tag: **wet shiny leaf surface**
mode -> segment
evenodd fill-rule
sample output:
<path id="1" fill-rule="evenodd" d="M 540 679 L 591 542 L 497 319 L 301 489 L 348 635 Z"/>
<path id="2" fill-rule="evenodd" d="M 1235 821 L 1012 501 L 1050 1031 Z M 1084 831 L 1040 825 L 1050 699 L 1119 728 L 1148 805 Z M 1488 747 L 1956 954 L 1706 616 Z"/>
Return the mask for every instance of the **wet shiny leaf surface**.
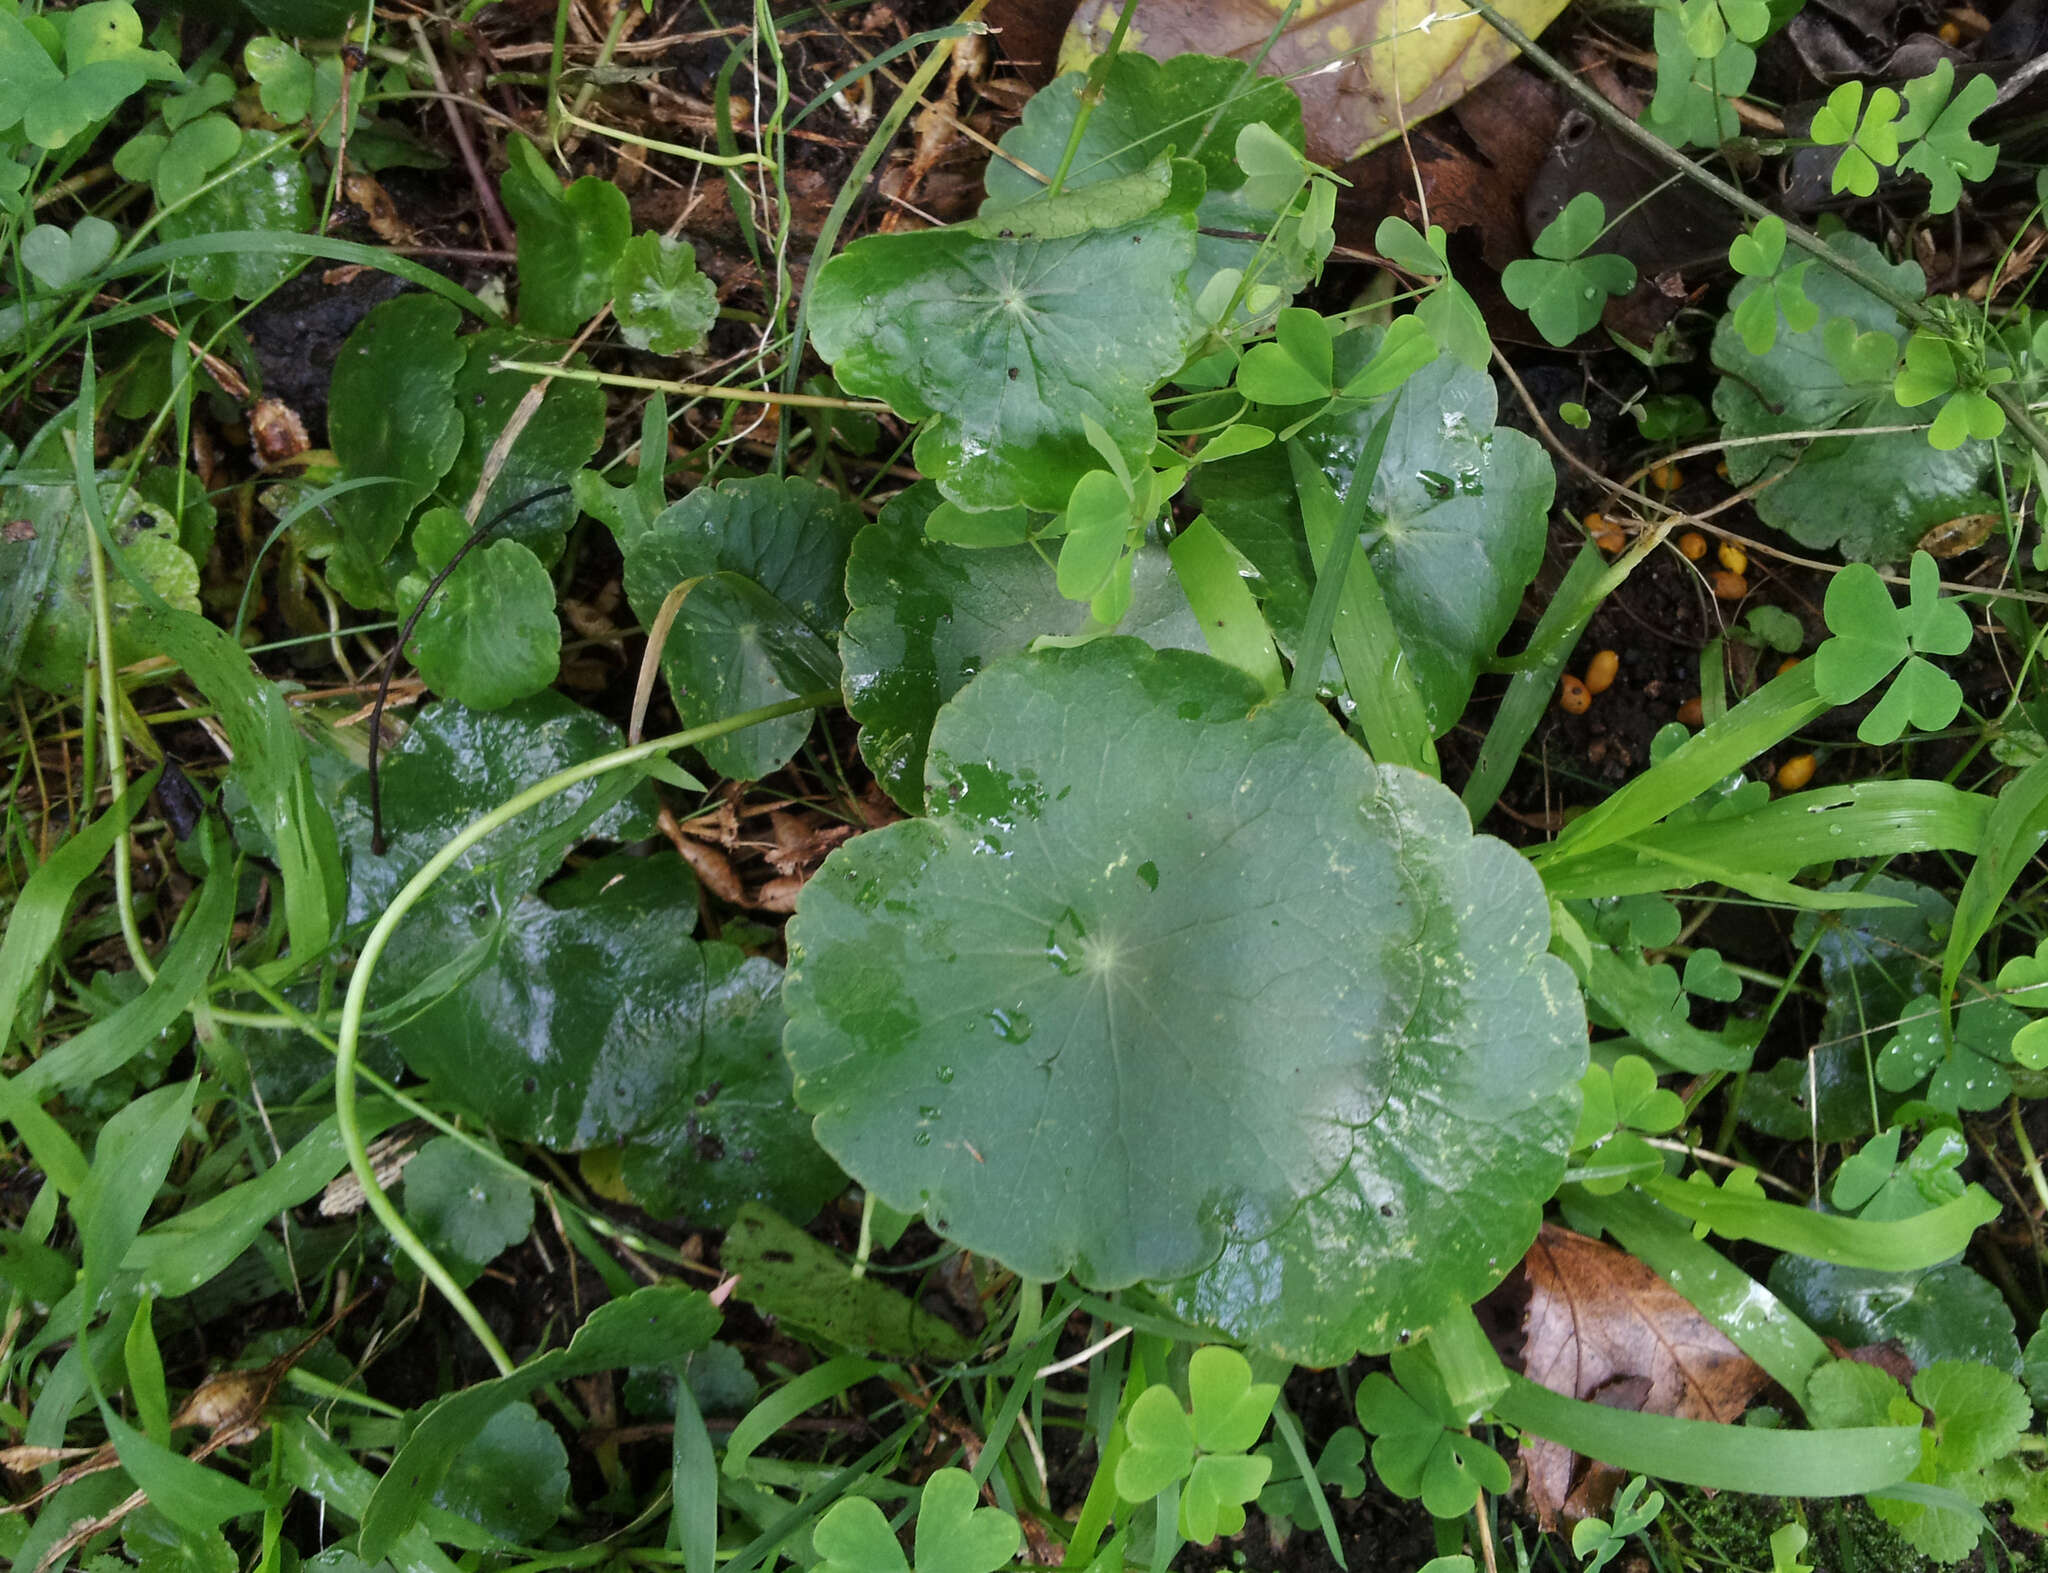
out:
<path id="1" fill-rule="evenodd" d="M 967 549 L 928 539 L 923 523 L 940 497 L 927 483 L 894 499 L 879 519 L 856 538 L 845 578 L 851 609 L 840 641 L 848 709 L 861 724 L 860 752 L 887 792 L 910 813 L 923 811 L 925 751 L 938 709 L 984 667 L 1002 656 L 1021 653 L 1040 635 L 1076 635 L 1089 623 L 1088 608 L 1059 596 L 1053 570 L 1031 546 Z M 1204 649 L 1203 638 L 1163 549 L 1149 546 L 1140 550 L 1134 567 L 1132 606 L 1118 629 L 1158 648 Z"/>
<path id="2" fill-rule="evenodd" d="M 1112 638 L 993 665 L 940 712 L 926 774 L 934 816 L 861 836 L 829 857 L 793 920 L 788 1051 L 823 1146 L 893 1207 L 922 1209 L 937 1230 L 1034 1278 L 1068 1270 L 1104 1288 L 1202 1271 L 1221 1249 L 1265 1238 L 1347 1171 L 1377 1204 L 1381 1163 L 1415 1165 L 1417 1186 L 1456 1208 L 1507 1213 L 1518 1252 L 1561 1168 L 1584 1046 L 1577 1001 L 1560 963 L 1547 960 L 1541 893 L 1504 847 L 1473 839 L 1453 798 L 1417 776 L 1374 768 L 1317 705 L 1261 699 L 1251 680 L 1207 657 Z M 1491 1128 L 1435 1091 L 1444 1075 L 1465 1083 L 1467 1061 L 1495 1087 L 1490 1109 L 1549 1109 L 1496 1148 Z M 1459 878 L 1480 889 L 1509 949 L 1478 978 L 1453 934 L 1465 915 Z M 1409 1244 L 1372 1279 L 1375 1297 L 1460 1293 Z M 1285 1348 L 1316 1331 L 1293 1300 L 1239 1317 L 1241 1336 Z M 1503 1040 L 1467 1018 L 1467 995 L 1537 1011 L 1537 1024 Z M 1237 1302 L 1220 1286 L 1209 1300 L 1234 1315 Z M 1413 1222 L 1388 1225 L 1390 1247 Z"/>

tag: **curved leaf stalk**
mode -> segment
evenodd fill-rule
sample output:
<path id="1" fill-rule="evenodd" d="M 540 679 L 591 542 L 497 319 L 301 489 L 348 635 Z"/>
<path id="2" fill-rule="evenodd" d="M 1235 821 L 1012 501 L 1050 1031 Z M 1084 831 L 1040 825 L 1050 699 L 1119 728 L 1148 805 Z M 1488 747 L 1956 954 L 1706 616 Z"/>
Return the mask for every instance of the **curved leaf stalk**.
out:
<path id="1" fill-rule="evenodd" d="M 361 1031 L 370 979 L 378 961 L 406 915 L 470 848 L 520 815 L 577 784 L 778 717 L 817 709 L 839 700 L 836 691 L 820 691 L 685 730 L 588 760 L 538 782 L 469 824 L 428 860 L 393 898 L 364 941 L 344 1002 L 336 1038 L 335 1099 L 337 1130 L 368 1207 L 429 1281 L 440 1291 L 479 1340 L 501 1374 L 512 1371 L 514 1363 L 469 1297 L 402 1217 L 380 1185 L 369 1159 L 359 1120 L 356 1095 Z"/>
<path id="2" fill-rule="evenodd" d="M 1753 221 L 1778 215 L 1628 117 L 1541 47 L 1533 39 L 1486 0 L 1470 2 L 1505 39 L 1575 99 L 1591 115 L 1658 160 L 1679 171 Z M 1937 332 L 1941 325 L 1936 315 L 1829 247 L 1817 234 L 1801 226 L 1785 223 L 1785 238 L 1892 308 L 1909 327 Z M 2044 428 L 2013 384 L 2000 384 L 1987 390 L 2033 451 L 2048 463 L 2048 428 Z"/>

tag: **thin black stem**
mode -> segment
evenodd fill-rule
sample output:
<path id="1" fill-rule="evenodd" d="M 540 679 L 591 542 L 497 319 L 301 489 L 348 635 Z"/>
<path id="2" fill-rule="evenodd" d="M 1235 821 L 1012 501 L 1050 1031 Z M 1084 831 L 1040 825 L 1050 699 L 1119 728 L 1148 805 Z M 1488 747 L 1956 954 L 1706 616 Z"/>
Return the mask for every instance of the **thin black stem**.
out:
<path id="1" fill-rule="evenodd" d="M 400 657 L 431 599 L 471 551 L 483 543 L 502 523 L 534 504 L 571 493 L 571 486 L 562 485 L 538 491 L 507 507 L 477 528 L 433 577 L 402 626 L 393 645 L 381 664 L 382 670 L 369 722 L 367 769 L 372 829 L 370 848 L 373 854 L 382 857 L 386 850 L 382 821 L 379 767 L 382 717 L 387 703 L 389 688 Z"/>

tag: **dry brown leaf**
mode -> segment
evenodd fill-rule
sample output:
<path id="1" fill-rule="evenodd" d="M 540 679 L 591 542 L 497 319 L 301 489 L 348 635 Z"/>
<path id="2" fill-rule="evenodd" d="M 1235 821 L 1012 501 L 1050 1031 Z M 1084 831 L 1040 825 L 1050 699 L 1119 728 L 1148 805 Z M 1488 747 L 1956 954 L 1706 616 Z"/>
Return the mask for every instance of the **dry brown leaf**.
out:
<path id="1" fill-rule="evenodd" d="M 1525 1318 L 1524 1370 L 1529 1379 L 1570 1397 L 1631 1410 L 1727 1424 L 1736 1423 L 1769 1377 L 1726 1336 L 1643 1262 L 1613 1247 L 1546 1223 L 1524 1261 L 1531 1296 Z M 1580 1458 L 1557 1443 L 1525 1437 L 1522 1444 L 1529 1504 L 1546 1530 L 1602 1511 L 1624 1477 L 1622 1471 Z"/>

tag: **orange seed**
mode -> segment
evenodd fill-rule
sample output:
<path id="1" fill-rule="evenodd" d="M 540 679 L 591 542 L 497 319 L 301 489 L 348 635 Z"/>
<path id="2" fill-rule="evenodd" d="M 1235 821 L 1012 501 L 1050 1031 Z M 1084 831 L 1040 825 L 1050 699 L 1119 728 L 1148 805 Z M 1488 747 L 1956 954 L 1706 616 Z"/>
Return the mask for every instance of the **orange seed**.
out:
<path id="1" fill-rule="evenodd" d="M 1715 596 L 1720 599 L 1734 601 L 1742 600 L 1750 592 L 1747 580 L 1742 574 L 1718 569 L 1712 576 L 1712 583 Z"/>
<path id="2" fill-rule="evenodd" d="M 1678 489 L 1682 483 L 1682 473 L 1676 465 L 1667 462 L 1658 464 L 1650 471 L 1650 478 L 1653 484 L 1663 491 L 1670 491 Z"/>
<path id="3" fill-rule="evenodd" d="M 1776 772 L 1776 783 L 1782 790 L 1797 791 L 1807 786 L 1814 776 L 1817 762 L 1814 755 L 1808 753 L 1793 756 L 1785 761 Z"/>
<path id="4" fill-rule="evenodd" d="M 1778 664 L 1776 675 L 1783 676 L 1799 665 L 1801 661 L 1796 657 L 1787 657 Z"/>
<path id="5" fill-rule="evenodd" d="M 1962 38 L 1961 28 L 1954 21 L 1943 21 L 1937 29 L 1937 37 L 1945 44 L 1951 47 L 1959 46 Z"/>
<path id="6" fill-rule="evenodd" d="M 1603 649 L 1595 654 L 1589 662 L 1582 684 L 1590 694 L 1597 695 L 1611 687 L 1618 673 L 1619 657 L 1617 652 L 1611 649 Z"/>
<path id="7" fill-rule="evenodd" d="M 1687 560 L 1697 562 L 1704 558 L 1707 550 L 1706 538 L 1697 531 L 1686 531 L 1677 538 L 1677 548 Z"/>
<path id="8" fill-rule="evenodd" d="M 1566 713 L 1575 715 L 1585 713 L 1590 707 L 1592 696 L 1585 683 L 1575 676 L 1567 675 L 1561 680 L 1559 702 L 1560 706 Z"/>
<path id="9" fill-rule="evenodd" d="M 1694 697 L 1685 701 L 1679 708 L 1676 719 L 1686 726 L 1698 726 L 1702 724 L 1703 718 L 1702 700 L 1698 697 Z"/>
<path id="10" fill-rule="evenodd" d="M 1723 542 L 1717 549 L 1716 556 L 1722 567 L 1733 574 L 1746 574 L 1748 563 L 1746 551 L 1740 546 L 1729 542 Z"/>

